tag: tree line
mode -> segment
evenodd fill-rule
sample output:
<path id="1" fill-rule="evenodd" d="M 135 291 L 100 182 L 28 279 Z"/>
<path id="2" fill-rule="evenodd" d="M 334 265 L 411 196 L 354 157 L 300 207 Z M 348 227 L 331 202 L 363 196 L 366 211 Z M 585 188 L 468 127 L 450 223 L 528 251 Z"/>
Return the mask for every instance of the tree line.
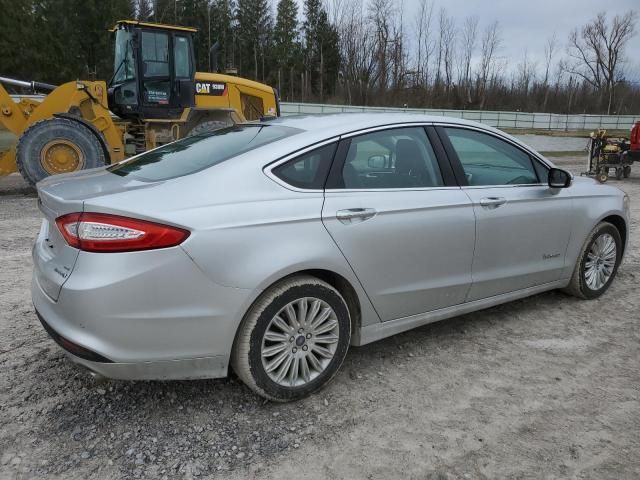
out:
<path id="1" fill-rule="evenodd" d="M 406 14 L 402 3 L 391 0 L 304 0 L 300 11 L 296 0 L 77 0 L 0 0 L 0 75 L 58 83 L 77 78 L 110 78 L 113 68 L 112 39 L 107 31 L 118 19 L 129 18 L 198 28 L 195 38 L 198 70 L 216 70 L 255 79 L 277 87 L 283 100 L 294 101 L 366 105 L 464 109 L 538 111 L 562 113 L 637 113 L 640 109 L 640 84 L 628 77 L 626 58 L 636 29 L 637 13 L 632 11 L 611 18 L 604 12 L 569 32 L 558 32 L 547 38 L 543 52 L 525 51 L 515 65 L 501 53 L 506 40 L 498 22 L 482 23 L 477 16 L 460 17 L 444 7 L 437 9 L 433 0 L 419 0 L 417 13 Z M 219 61 L 213 66 L 208 52 L 215 43 Z"/>

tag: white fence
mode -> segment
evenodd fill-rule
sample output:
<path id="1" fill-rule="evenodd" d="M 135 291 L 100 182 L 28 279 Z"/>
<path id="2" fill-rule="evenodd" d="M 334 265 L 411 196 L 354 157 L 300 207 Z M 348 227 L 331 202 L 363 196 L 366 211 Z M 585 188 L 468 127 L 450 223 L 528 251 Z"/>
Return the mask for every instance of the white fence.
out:
<path id="1" fill-rule="evenodd" d="M 400 112 L 419 113 L 432 115 L 456 117 L 475 121 L 499 128 L 563 130 L 567 131 L 576 130 L 609 129 L 630 130 L 636 120 L 640 120 L 640 115 L 600 115 L 578 114 L 567 115 L 561 114 L 496 111 L 466 110 L 424 109 L 337 105 L 282 102 L 281 107 L 281 115 L 312 114 L 350 112 Z M 14 101 L 19 101 L 19 97 L 28 97 L 36 99 L 42 98 L 42 95 L 31 95 L 13 96 Z"/>
<path id="2" fill-rule="evenodd" d="M 408 108 L 372 107 L 282 102 L 281 107 L 282 115 L 313 114 L 348 112 L 404 112 L 453 117 L 461 118 L 475 121 L 499 128 L 545 129 L 554 130 L 610 129 L 628 130 L 632 127 L 636 120 L 640 120 L 640 115 L 622 115 L 618 116 L 577 114 L 567 115 L 562 114 L 468 110 L 418 109 Z"/>

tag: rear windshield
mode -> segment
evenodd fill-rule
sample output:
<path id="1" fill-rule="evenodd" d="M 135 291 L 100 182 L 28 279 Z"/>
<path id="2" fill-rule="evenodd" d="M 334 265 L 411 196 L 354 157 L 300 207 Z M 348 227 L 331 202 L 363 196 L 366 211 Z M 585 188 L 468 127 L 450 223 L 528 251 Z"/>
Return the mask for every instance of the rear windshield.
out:
<path id="1" fill-rule="evenodd" d="M 113 165 L 107 168 L 112 173 L 122 176 L 130 176 L 145 181 L 161 181 L 194 173 L 264 145 L 293 135 L 301 131 L 295 128 L 278 125 L 243 124 L 233 126 L 210 132 L 192 136 L 166 145 L 128 160 Z"/>

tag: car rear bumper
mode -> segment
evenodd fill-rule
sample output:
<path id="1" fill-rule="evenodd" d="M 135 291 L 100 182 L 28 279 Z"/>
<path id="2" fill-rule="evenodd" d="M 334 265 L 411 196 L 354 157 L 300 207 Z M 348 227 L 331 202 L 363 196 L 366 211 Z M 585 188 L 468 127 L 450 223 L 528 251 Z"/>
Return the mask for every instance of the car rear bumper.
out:
<path id="1" fill-rule="evenodd" d="M 32 284 L 32 297 L 35 308 L 46 330 L 75 362 L 95 373 L 111 378 L 134 380 L 215 378 L 226 376 L 229 358 L 236 331 L 244 313 L 253 299 L 251 290 L 223 287 L 209 280 L 180 247 L 158 251 L 138 252 L 130 254 L 95 254 L 80 252 L 76 265 L 55 301 L 47 295 L 39 282 L 36 267 Z"/>
<path id="2" fill-rule="evenodd" d="M 91 373 L 101 377 L 126 380 L 160 380 L 210 378 L 226 377 L 227 371 L 228 358 L 223 355 L 198 358 L 140 362 L 114 362 L 109 359 L 78 345 L 63 337 L 50 326 L 36 310 L 38 317 L 46 331 L 58 345 L 64 349 L 69 359 Z"/>

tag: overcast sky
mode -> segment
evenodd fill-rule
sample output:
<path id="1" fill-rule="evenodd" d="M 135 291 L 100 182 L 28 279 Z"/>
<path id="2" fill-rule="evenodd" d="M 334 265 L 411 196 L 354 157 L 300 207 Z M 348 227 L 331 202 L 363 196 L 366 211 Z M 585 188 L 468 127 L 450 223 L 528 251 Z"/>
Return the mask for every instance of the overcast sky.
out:
<path id="1" fill-rule="evenodd" d="M 594 17 L 601 11 L 606 10 L 610 17 L 633 10 L 640 16 L 640 0 L 434 0 L 434 18 L 440 7 L 445 7 L 450 15 L 455 16 L 458 27 L 463 24 L 466 16 L 478 15 L 480 32 L 487 25 L 496 20 L 499 22 L 503 40 L 499 54 L 506 59 L 509 70 L 521 62 L 526 48 L 530 59 L 538 60 L 541 66 L 546 41 L 555 31 L 561 48 L 559 54 L 564 54 L 569 32 L 574 28 L 582 25 Z M 636 28 L 638 32 L 627 48 L 627 56 L 630 60 L 625 69 L 628 73 L 627 78 L 640 79 L 640 24 Z M 419 0 L 404 0 L 405 22 L 411 33 L 418 11 Z"/>

